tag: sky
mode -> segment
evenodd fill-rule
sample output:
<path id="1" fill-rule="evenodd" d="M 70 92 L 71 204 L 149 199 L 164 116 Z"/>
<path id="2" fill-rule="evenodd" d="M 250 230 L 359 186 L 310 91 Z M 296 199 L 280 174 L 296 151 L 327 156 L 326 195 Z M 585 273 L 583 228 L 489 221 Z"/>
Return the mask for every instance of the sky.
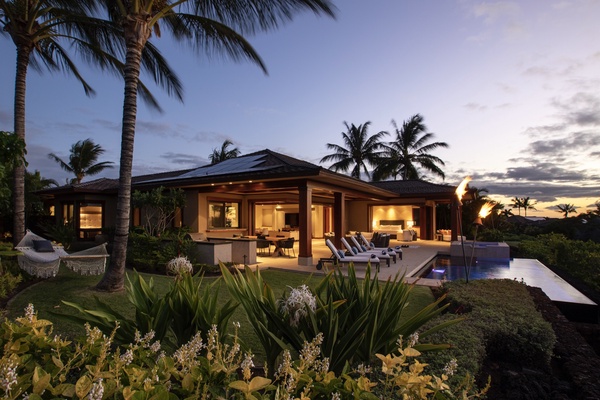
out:
<path id="1" fill-rule="evenodd" d="M 394 132 L 391 120 L 401 123 L 419 113 L 436 141 L 448 142 L 449 147 L 432 152 L 444 161 L 445 179 L 425 174 L 426 181 L 456 185 L 466 176 L 472 176 L 471 186 L 487 189 L 489 196 L 510 208 L 510 198 L 527 196 L 538 203 L 526 215 L 561 218 L 556 204 L 575 204 L 578 213 L 597 208 L 593 204 L 600 199 L 600 0 L 531 0 L 525 1 L 417 0 L 333 0 L 338 10 L 335 19 L 304 13 L 277 30 L 246 37 L 267 65 L 268 76 L 255 65 L 199 54 L 167 38 L 151 39 L 161 50 L 185 86 L 183 104 L 150 84 L 164 111 L 157 113 L 139 102 L 133 170 L 134 175 L 190 168 L 206 164 L 210 153 L 228 139 L 245 154 L 266 148 L 317 164 L 329 152 L 326 143 L 342 144 L 344 122 L 357 125 L 370 122 L 369 133 Z M 28 74 L 26 132 L 28 168 L 63 184 L 69 175 L 47 157 L 50 152 L 66 160 L 72 143 L 89 138 L 107 150 L 100 161 L 113 161 L 116 167 L 89 179 L 118 176 L 123 96 L 123 81 L 79 62 L 81 72 L 96 91 L 95 97 L 86 97 L 80 84 L 72 77 L 31 70 Z M 0 41 L 0 130 L 12 131 L 15 58 L 14 44 L 6 35 Z"/>

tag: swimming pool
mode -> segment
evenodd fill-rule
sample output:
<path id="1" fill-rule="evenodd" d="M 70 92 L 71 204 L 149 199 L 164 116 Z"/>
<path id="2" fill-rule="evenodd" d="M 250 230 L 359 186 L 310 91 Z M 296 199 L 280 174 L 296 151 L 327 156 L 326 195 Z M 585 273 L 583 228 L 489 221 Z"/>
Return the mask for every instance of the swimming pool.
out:
<path id="1" fill-rule="evenodd" d="M 535 287 L 540 287 L 552 301 L 559 306 L 564 313 L 567 308 L 578 305 L 573 311 L 577 314 L 590 314 L 592 319 L 598 320 L 598 309 L 596 304 L 536 259 L 480 259 L 473 262 L 469 276 L 469 280 L 484 279 L 507 279 L 516 280 Z M 453 264 L 450 257 L 438 255 L 425 267 L 417 275 L 423 279 L 444 280 L 451 280 L 465 279 L 465 266 Z"/>

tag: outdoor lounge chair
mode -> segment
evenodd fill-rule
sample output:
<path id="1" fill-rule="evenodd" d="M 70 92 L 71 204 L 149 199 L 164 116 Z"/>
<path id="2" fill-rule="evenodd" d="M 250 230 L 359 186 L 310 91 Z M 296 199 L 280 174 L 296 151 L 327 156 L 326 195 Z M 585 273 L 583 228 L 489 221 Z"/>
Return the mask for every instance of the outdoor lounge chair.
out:
<path id="1" fill-rule="evenodd" d="M 367 250 L 382 250 L 385 248 L 381 248 L 375 247 L 373 243 L 368 242 L 367 240 L 362 233 L 359 236 L 364 245 Z M 393 248 L 393 249 L 402 261 L 403 251 L 400 246 L 397 246 Z"/>
<path id="2" fill-rule="evenodd" d="M 379 272 L 380 268 L 380 259 L 374 254 L 367 256 L 346 256 L 344 250 L 338 250 L 331 241 L 327 238 L 326 243 L 332 253 L 332 258 L 334 258 L 337 264 L 362 263 L 368 263 L 375 264 L 378 272 Z"/>
<path id="3" fill-rule="evenodd" d="M 387 250 L 365 251 L 359 251 L 356 246 L 351 246 L 348 242 L 345 237 L 342 237 L 341 240 L 342 243 L 349 253 L 354 256 L 362 256 L 369 257 L 373 254 L 382 260 L 386 260 L 387 267 L 390 267 L 390 262 L 392 258 L 388 253 Z M 395 259 L 395 252 L 394 257 Z"/>
<path id="4" fill-rule="evenodd" d="M 60 262 L 63 261 L 67 267 L 83 275 L 98 275 L 104 272 L 108 255 L 105 243 L 86 250 L 70 254 L 67 253 L 61 245 L 54 245 L 49 241 L 29 231 L 28 230 L 24 237 L 15 248 L 23 254 L 18 256 L 18 263 L 21 269 L 34 276 L 44 278 L 53 277 L 58 273 Z"/>
<path id="5" fill-rule="evenodd" d="M 353 244 L 357 249 L 358 253 L 367 253 L 382 254 L 384 252 L 391 257 L 393 262 L 396 263 L 398 256 L 398 251 L 400 254 L 400 259 L 402 259 L 402 250 L 400 249 L 396 250 L 391 248 L 383 249 L 368 249 L 365 245 L 361 245 L 355 236 L 351 236 L 350 238 Z"/>

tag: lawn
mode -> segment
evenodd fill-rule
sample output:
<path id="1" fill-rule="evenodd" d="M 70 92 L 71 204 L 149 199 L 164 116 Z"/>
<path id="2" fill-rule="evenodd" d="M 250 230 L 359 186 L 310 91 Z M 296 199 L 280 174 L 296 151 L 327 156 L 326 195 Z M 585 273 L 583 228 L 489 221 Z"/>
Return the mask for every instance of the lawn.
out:
<path id="1" fill-rule="evenodd" d="M 134 311 L 127 297 L 127 292 L 111 293 L 98 292 L 93 289 L 100 278 L 96 276 L 81 276 L 61 266 L 58 276 L 42 281 L 27 288 L 14 297 L 7 306 L 6 315 L 10 319 L 23 315 L 23 310 L 29 303 L 33 304 L 38 313 L 38 317 L 51 320 L 54 324 L 54 333 L 69 336 L 76 336 L 84 333 L 83 327 L 60 318 L 55 314 L 75 314 L 77 311 L 63 304 L 62 300 L 70 301 L 79 304 L 88 309 L 94 309 L 95 297 L 108 304 L 114 309 L 124 315 L 133 317 Z M 287 271 L 275 270 L 260 271 L 263 278 L 271 287 L 278 297 L 292 288 L 305 284 L 313 289 L 322 280 L 323 276 L 315 276 Z M 243 309 L 238 306 L 231 320 L 241 322 L 240 337 L 246 346 L 252 350 L 259 360 L 264 357 L 263 351 L 252 330 Z M 411 293 L 408 307 L 403 312 L 403 318 L 409 318 L 421 309 L 434 301 L 430 288 L 415 286 Z M 159 275 L 141 274 L 146 281 L 153 280 L 155 289 L 159 295 L 166 293 L 169 288 L 173 278 Z M 219 297 L 223 304 L 231 298 L 224 284 L 219 289 Z M 201 286 L 206 288 L 219 277 L 205 277 Z M 126 271 L 130 277 L 131 271 Z"/>

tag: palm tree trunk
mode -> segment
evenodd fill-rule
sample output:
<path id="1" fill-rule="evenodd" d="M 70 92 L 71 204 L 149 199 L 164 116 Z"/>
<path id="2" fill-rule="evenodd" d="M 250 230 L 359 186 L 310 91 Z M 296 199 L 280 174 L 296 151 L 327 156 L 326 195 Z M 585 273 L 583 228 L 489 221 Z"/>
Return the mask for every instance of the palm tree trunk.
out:
<path id="1" fill-rule="evenodd" d="M 118 194 L 115 233 L 112 252 L 109 266 L 101 281 L 96 285 L 96 289 L 110 292 L 123 290 L 126 260 L 127 246 L 130 222 L 132 168 L 137 110 L 137 97 L 142 51 L 149 36 L 147 25 L 138 20 L 129 22 L 125 28 L 127 52 L 126 57 L 126 65 L 124 70 L 125 88 L 122 125 L 122 135 Z"/>
<path id="2" fill-rule="evenodd" d="M 17 46 L 17 59 L 15 85 L 14 110 L 14 127 L 15 135 L 25 143 L 25 116 L 26 106 L 25 102 L 26 94 L 26 79 L 29 60 L 32 48 L 25 46 Z M 22 157 L 17 157 L 13 171 L 14 175 L 13 200 L 13 242 L 16 246 L 25 235 L 25 190 L 24 185 L 26 168 Z"/>

